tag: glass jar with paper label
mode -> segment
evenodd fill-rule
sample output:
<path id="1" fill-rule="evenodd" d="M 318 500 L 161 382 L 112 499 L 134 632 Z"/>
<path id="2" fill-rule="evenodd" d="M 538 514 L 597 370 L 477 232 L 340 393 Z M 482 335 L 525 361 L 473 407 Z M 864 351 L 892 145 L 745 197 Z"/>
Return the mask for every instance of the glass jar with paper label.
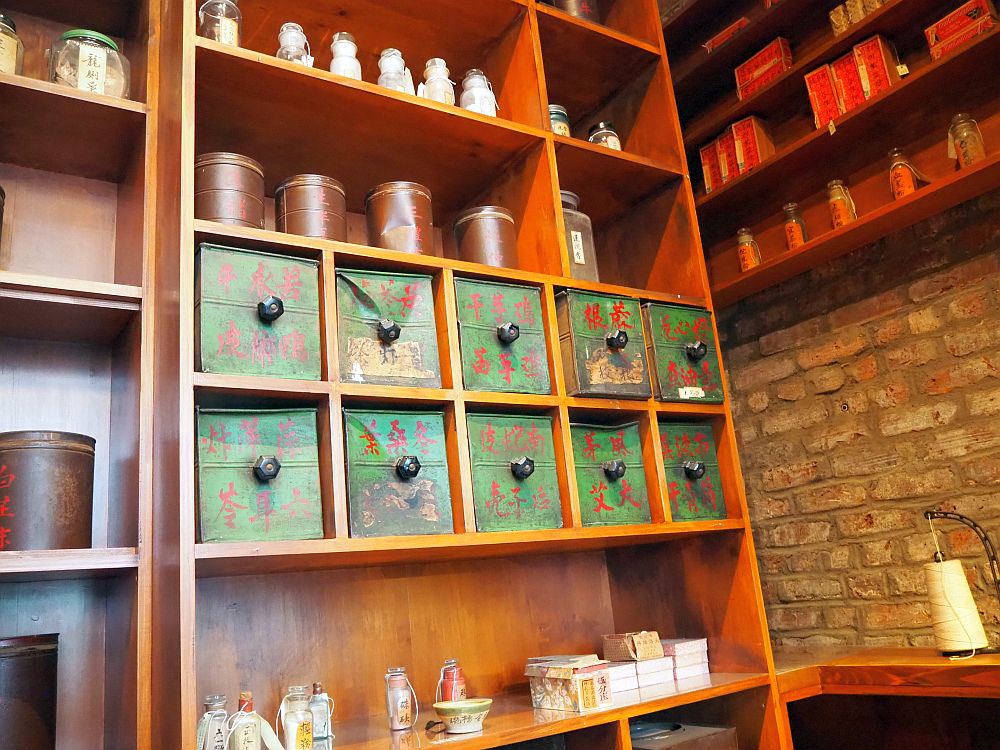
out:
<path id="1" fill-rule="evenodd" d="M 0 73 L 12 75 L 21 75 L 23 67 L 24 47 L 16 32 L 16 24 L 10 16 L 0 11 Z"/>
<path id="2" fill-rule="evenodd" d="M 287 22 L 281 26 L 278 37 L 280 46 L 276 54 L 277 58 L 308 67 L 312 67 L 314 61 L 307 38 L 301 25 L 293 22 Z"/>
<path id="3" fill-rule="evenodd" d="M 426 63 L 424 73 L 425 81 L 419 84 L 417 94 L 420 97 L 450 105 L 454 105 L 456 100 L 454 84 L 450 79 L 450 72 L 444 59 L 440 58 L 431 58 Z"/>
<path id="4" fill-rule="evenodd" d="M 568 113 L 565 107 L 555 104 L 550 104 L 548 108 L 550 120 L 551 129 L 554 134 L 569 137 L 571 136 L 571 128 Z"/>
<path id="5" fill-rule="evenodd" d="M 200 6 L 198 15 L 199 23 L 199 36 L 227 45 L 239 47 L 241 42 L 242 15 L 236 0 L 207 0 Z"/>
<path id="6" fill-rule="evenodd" d="M 915 192 L 920 184 L 928 182 L 927 178 L 917 169 L 900 148 L 894 148 L 889 153 L 889 181 L 893 196 L 897 200 Z"/>
<path id="7" fill-rule="evenodd" d="M 948 157 L 956 160 L 957 168 L 962 169 L 972 165 L 986 158 L 985 146 L 982 134 L 977 123 L 969 114 L 960 113 L 953 118 L 949 129 L 948 140 Z"/>
<path id="8" fill-rule="evenodd" d="M 490 117 L 496 117 L 499 107 L 496 97 L 491 84 L 482 70 L 476 69 L 469 69 L 462 82 L 463 90 L 460 97 L 460 104 L 462 108 Z"/>
<path id="9" fill-rule="evenodd" d="M 117 43 L 109 37 L 96 31 L 81 29 L 73 29 L 63 33 L 49 51 L 49 80 L 54 83 L 91 93 L 121 98 L 128 98 L 130 68 L 128 60 L 120 52 Z"/>
<path id="10" fill-rule="evenodd" d="M 845 183 L 840 180 L 835 180 L 828 183 L 828 201 L 831 218 L 832 227 L 836 229 L 857 220 L 857 214 L 855 204 Z"/>
<path id="11" fill-rule="evenodd" d="M 588 140 L 592 143 L 603 146 L 612 150 L 622 151 L 621 141 L 611 122 L 607 121 L 602 121 L 590 128 Z"/>
<path id="12" fill-rule="evenodd" d="M 313 734 L 312 713 L 309 706 L 310 697 L 307 686 L 290 686 L 279 708 L 280 724 L 283 733 L 284 747 L 288 750 L 312 750 L 313 744 Z"/>
<path id="13" fill-rule="evenodd" d="M 738 243 L 738 255 L 741 272 L 746 272 L 755 267 L 760 265 L 762 261 L 760 249 L 754 237 L 749 228 L 743 228 L 738 231 L 737 241 Z"/>
<path id="14" fill-rule="evenodd" d="M 570 191 L 560 190 L 570 271 L 571 277 L 595 282 L 599 281 L 594 236 L 590 217 L 578 210 L 580 199 L 578 195 Z"/>
<path id="15" fill-rule="evenodd" d="M 786 249 L 793 250 L 805 244 L 808 240 L 808 235 L 805 223 L 798 204 L 793 202 L 789 202 L 783 206 L 784 218 L 784 229 L 786 241 Z"/>
<path id="16" fill-rule="evenodd" d="M 330 67 L 332 73 L 356 80 L 362 80 L 362 72 L 360 63 L 357 59 L 358 47 L 354 36 L 348 32 L 342 31 L 334 33 L 331 45 L 331 51 L 333 56 Z"/>

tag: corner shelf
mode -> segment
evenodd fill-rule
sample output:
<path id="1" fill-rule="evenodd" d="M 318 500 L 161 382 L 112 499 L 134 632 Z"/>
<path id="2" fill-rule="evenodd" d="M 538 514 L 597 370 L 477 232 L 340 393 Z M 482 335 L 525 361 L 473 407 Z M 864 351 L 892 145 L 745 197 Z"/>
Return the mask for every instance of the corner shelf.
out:
<path id="1" fill-rule="evenodd" d="M 0 581 L 31 581 L 106 577 L 136 570 L 138 566 L 138 553 L 135 547 L 24 551 L 0 551 Z"/>

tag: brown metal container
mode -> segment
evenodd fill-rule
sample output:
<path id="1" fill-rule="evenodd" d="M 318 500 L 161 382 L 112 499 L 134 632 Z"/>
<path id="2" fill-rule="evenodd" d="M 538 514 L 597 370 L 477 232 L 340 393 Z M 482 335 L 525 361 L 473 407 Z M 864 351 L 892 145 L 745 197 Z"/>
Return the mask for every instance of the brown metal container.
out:
<path id="1" fill-rule="evenodd" d="M 304 174 L 290 177 L 279 185 L 275 191 L 277 231 L 306 236 L 342 241 L 347 241 L 346 197 L 343 185 L 335 179 L 318 174 Z"/>
<path id="2" fill-rule="evenodd" d="M 513 267 L 517 266 L 516 231 L 513 214 L 505 208 L 497 206 L 482 206 L 468 209 L 459 214 L 454 223 L 454 233 L 459 259 L 496 267 Z"/>
<path id="3" fill-rule="evenodd" d="M 600 20 L 597 13 L 596 3 L 591 0 L 553 0 L 553 4 L 559 9 L 574 17 L 596 22 Z"/>
<path id="4" fill-rule="evenodd" d="M 233 225 L 264 228 L 264 176 L 262 164 L 253 159 L 236 153 L 212 152 L 198 156 L 195 165 L 195 218 Z"/>
<path id="5" fill-rule="evenodd" d="M 0 735 L 4 747 L 37 750 L 55 750 L 56 740 L 57 659 L 58 634 L 0 638 Z"/>
<path id="6" fill-rule="evenodd" d="M 50 431 L 0 432 L 0 506 L 7 510 L 0 519 L 0 549 L 15 550 L 90 548 L 92 536 L 93 491 L 95 440 L 88 436 L 71 433 Z"/>
<path id="7" fill-rule="evenodd" d="M 366 197 L 366 214 L 369 244 L 376 247 L 414 254 L 434 255 L 432 204 L 430 189 L 413 182 L 396 181 L 381 184 L 372 189 Z"/>

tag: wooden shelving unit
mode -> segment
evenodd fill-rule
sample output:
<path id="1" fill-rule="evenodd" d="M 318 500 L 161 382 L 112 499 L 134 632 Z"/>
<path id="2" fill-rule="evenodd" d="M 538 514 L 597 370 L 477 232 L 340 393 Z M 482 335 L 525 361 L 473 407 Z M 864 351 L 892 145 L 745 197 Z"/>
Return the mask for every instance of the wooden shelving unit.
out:
<path id="1" fill-rule="evenodd" d="M 738 118 L 756 114 L 770 123 L 777 152 L 758 167 L 708 194 L 696 184 L 697 206 L 715 303 L 722 307 L 969 199 L 1000 186 L 995 161 L 1000 104 L 995 85 L 980 73 L 1000 64 L 1000 37 L 993 31 L 932 62 L 921 30 L 953 8 L 953 3 L 930 0 L 892 0 L 836 38 L 825 15 L 835 2 L 811 3 L 786 0 L 768 11 L 748 2 L 733 3 L 725 11 L 706 0 L 694 0 L 701 10 L 689 9 L 669 23 L 665 31 L 677 75 L 676 90 L 689 163 L 700 173 L 698 149 Z M 802 75 L 846 53 L 854 43 L 879 33 L 893 42 L 910 72 L 897 85 L 834 121 L 835 133 L 815 129 Z M 779 34 L 790 39 L 794 66 L 763 91 L 743 102 L 736 101 L 732 68 Z M 992 156 L 974 168 L 957 173 L 946 155 L 947 126 L 952 114 L 970 111 L 979 123 Z M 894 201 L 888 186 L 887 152 L 900 146 L 932 182 L 902 201 Z M 859 221 L 832 232 L 826 206 L 825 184 L 831 179 L 847 180 L 858 208 Z M 802 206 L 811 241 L 792 253 L 785 250 L 780 206 L 791 199 Z M 750 227 L 762 249 L 764 264 L 748 273 L 740 273 L 734 236 L 740 227 Z M 752 23 L 729 43 L 710 55 L 697 45 L 744 14 Z M 673 23 L 690 24 L 683 38 L 671 32 Z"/>

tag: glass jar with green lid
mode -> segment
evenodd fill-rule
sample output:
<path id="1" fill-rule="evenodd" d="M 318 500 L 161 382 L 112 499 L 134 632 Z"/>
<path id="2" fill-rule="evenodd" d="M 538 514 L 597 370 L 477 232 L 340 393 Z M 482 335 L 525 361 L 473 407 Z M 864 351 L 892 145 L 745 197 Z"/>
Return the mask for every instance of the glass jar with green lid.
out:
<path id="1" fill-rule="evenodd" d="M 551 128 L 552 132 L 558 135 L 562 135 L 567 137 L 571 136 L 571 128 L 567 110 L 563 106 L 555 104 L 550 104 L 548 108 Z"/>
<path id="2" fill-rule="evenodd" d="M 24 46 L 17 35 L 15 21 L 9 16 L 0 10 L 0 73 L 12 75 L 21 75 L 23 67 Z"/>
<path id="3" fill-rule="evenodd" d="M 63 33 L 49 51 L 49 78 L 51 82 L 88 92 L 126 99 L 129 93 L 130 66 L 126 57 L 120 52 L 118 44 L 108 36 L 92 30 L 74 28 Z"/>

